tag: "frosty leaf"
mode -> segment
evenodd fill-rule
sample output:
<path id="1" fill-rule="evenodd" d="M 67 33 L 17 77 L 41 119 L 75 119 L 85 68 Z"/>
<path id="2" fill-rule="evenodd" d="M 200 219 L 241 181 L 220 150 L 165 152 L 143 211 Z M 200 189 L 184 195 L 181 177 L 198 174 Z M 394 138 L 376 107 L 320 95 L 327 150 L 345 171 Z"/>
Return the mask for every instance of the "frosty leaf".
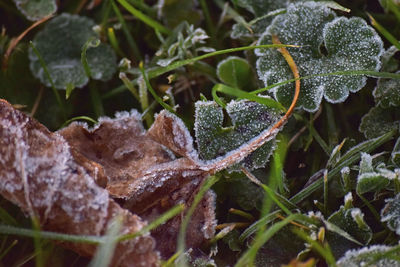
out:
<path id="1" fill-rule="evenodd" d="M 15 3 L 17 7 L 29 20 L 34 21 L 41 19 L 56 12 L 57 8 L 56 1 L 54 0 L 14 0 Z"/>
<path id="2" fill-rule="evenodd" d="M 152 139 L 165 146 L 178 155 L 183 156 L 196 161 L 198 157 L 196 152 L 193 146 L 193 140 L 188 130 L 182 121 L 175 115 L 164 110 L 157 115 L 155 121 L 150 129 L 149 128 L 148 134 Z"/>
<path id="3" fill-rule="evenodd" d="M 177 204 L 184 203 L 189 207 L 193 200 L 192 196 L 197 190 L 204 178 L 208 176 L 208 172 L 200 169 L 196 161 L 198 157 L 193 147 L 193 141 L 188 131 L 182 121 L 174 115 L 165 111 L 158 114 L 150 130 L 146 132 L 142 124 L 140 113 L 134 111 L 117 113 L 115 118 L 100 118 L 98 124 L 92 130 L 79 123 L 73 123 L 59 132 L 68 142 L 71 147 L 86 157 L 102 166 L 109 180 L 106 188 L 114 197 L 119 198 L 126 208 L 145 219 L 150 221 Z M 196 210 L 189 224 L 186 245 L 193 248 L 199 247 L 206 239 L 210 239 L 214 235 L 215 221 L 215 195 L 209 191 Z M 176 251 L 176 238 L 180 228 L 182 217 L 177 216 L 152 231 L 152 236 L 157 240 L 156 247 L 160 254 L 165 258 L 169 257 Z M 182 157 L 177 159 L 166 147 Z"/>
<path id="4" fill-rule="evenodd" d="M 360 132 L 364 134 L 366 138 L 370 139 L 373 138 L 378 137 L 394 129 L 397 129 L 399 122 L 397 121 L 399 117 L 399 110 L 396 108 L 384 109 L 378 106 L 371 108 L 369 112 L 363 116 L 359 128 Z"/>
<path id="5" fill-rule="evenodd" d="M 336 228 L 332 227 L 327 227 L 329 231 L 326 234 L 326 238 L 335 256 L 338 257 L 342 256 L 348 249 L 355 248 L 362 244 L 365 245 L 369 243 L 372 237 L 372 232 L 369 226 L 365 222 L 363 218 L 364 216 L 360 209 L 356 208 L 351 208 L 347 209 L 342 206 L 339 210 L 334 213 L 328 218 L 328 222 L 339 228 L 347 234 L 345 234 L 340 231 L 336 231 Z"/>
<path id="6" fill-rule="evenodd" d="M 400 80 L 394 79 L 378 79 L 377 85 L 374 90 L 373 92 L 374 98 L 375 96 L 375 101 L 379 106 L 383 108 L 387 108 L 391 106 L 397 107 L 400 106 Z"/>
<path id="7" fill-rule="evenodd" d="M 122 220 L 122 233 L 134 233 L 142 229 L 146 224 L 141 218 L 120 207 L 115 201 L 110 198 L 108 192 L 95 183 L 99 176 L 104 175 L 101 166 L 74 151 L 60 135 L 52 133 L 39 123 L 21 112 L 16 110 L 7 102 L 0 100 L 0 177 L 0 195 L 17 205 L 27 214 L 36 217 L 40 222 L 43 229 L 62 233 L 78 235 L 102 235 L 105 231 L 108 224 L 116 216 L 120 216 Z M 128 265 L 134 258 L 138 265 L 155 266 L 158 261 L 158 255 L 154 249 L 154 239 L 147 235 L 123 242 L 117 245 L 112 263 L 113 266 L 121 266 Z M 92 244 L 76 243 L 65 243 L 66 247 L 71 248 L 81 255 L 90 256 L 94 254 L 96 246 Z"/>
<path id="8" fill-rule="evenodd" d="M 360 18 L 354 18 L 348 19 L 343 17 L 337 18 L 334 12 L 320 2 L 306 2 L 287 6 L 287 13 L 279 15 L 275 18 L 260 39 L 259 44 L 270 44 L 272 35 L 277 35 L 281 43 L 300 45 L 302 48 L 288 48 L 299 69 L 300 76 L 349 70 L 378 70 L 380 66 L 380 57 L 383 52 L 383 44 L 377 33 Z M 297 106 L 307 111 L 313 112 L 317 110 L 323 96 L 328 101 L 334 103 L 343 102 L 348 96 L 350 92 L 357 92 L 366 84 L 366 76 L 323 76 L 302 80 L 302 88 Z M 292 73 L 286 62 L 278 51 L 270 49 L 257 49 L 256 54 L 258 55 L 257 66 L 258 75 L 266 86 L 293 78 Z M 292 84 L 274 88 L 273 93 L 276 99 L 284 105 L 289 106 L 293 98 Z"/>
<path id="9" fill-rule="evenodd" d="M 236 88 L 244 89 L 250 85 L 251 86 L 252 77 L 251 72 L 251 67 L 247 61 L 239 57 L 231 56 L 224 60 L 219 63 L 217 69 L 217 75 L 220 80 L 228 85 L 232 86 Z"/>
<path id="10" fill-rule="evenodd" d="M 223 122 L 223 110 L 214 102 L 196 102 L 195 132 L 200 158 L 204 160 L 211 160 L 224 155 L 249 141 L 266 129 L 272 126 L 280 117 L 275 111 L 263 105 L 253 102 L 241 100 L 242 101 L 232 101 L 227 105 L 226 109 L 232 123 L 231 127 L 224 127 Z M 242 164 L 250 169 L 260 168 L 265 165 L 274 147 L 274 141 L 269 141 L 257 150 L 244 159 Z"/>
<path id="11" fill-rule="evenodd" d="M 368 154 L 362 153 L 361 157 L 359 174 L 357 180 L 356 191 L 358 195 L 373 191 L 378 191 L 384 188 L 389 185 L 390 181 L 396 177 L 396 174 L 391 171 L 384 168 L 384 166 L 374 169 L 372 165 L 372 157 Z"/>
<path id="12" fill-rule="evenodd" d="M 394 267 L 400 267 L 400 262 L 392 258 L 395 256 L 399 258 L 400 254 L 398 250 L 391 250 L 396 247 L 392 247 L 381 245 L 373 245 L 375 246 L 366 247 L 356 250 L 351 250 L 347 251 L 345 255 L 337 261 L 338 267 L 351 267 L 368 266 L 385 267 L 389 266 Z"/>
<path id="13" fill-rule="evenodd" d="M 385 199 L 386 204 L 382 210 L 381 211 L 381 221 L 386 223 L 389 229 L 396 232 L 397 235 L 400 235 L 400 194 L 397 194 L 395 198 Z"/>
<path id="14" fill-rule="evenodd" d="M 393 148 L 393 150 L 391 154 L 391 158 L 392 162 L 398 166 L 400 166 L 400 138 L 398 138 Z"/>
<path id="15" fill-rule="evenodd" d="M 33 42 L 35 47 L 39 52 L 45 63 L 56 88 L 61 89 L 65 89 L 70 85 L 77 87 L 82 87 L 87 84 L 89 79 L 86 75 L 81 60 L 81 50 L 84 44 L 90 39 L 98 35 L 92 29 L 95 24 L 91 19 L 76 15 L 62 14 L 49 22 L 35 37 Z M 107 44 L 103 44 L 94 48 L 87 49 L 87 59 L 93 79 L 106 80 L 110 79 L 116 70 L 117 66 L 115 53 Z M 33 74 L 38 78 L 47 86 L 51 85 L 41 66 L 40 62 L 36 54 L 31 49 L 30 54 L 30 67 Z"/>

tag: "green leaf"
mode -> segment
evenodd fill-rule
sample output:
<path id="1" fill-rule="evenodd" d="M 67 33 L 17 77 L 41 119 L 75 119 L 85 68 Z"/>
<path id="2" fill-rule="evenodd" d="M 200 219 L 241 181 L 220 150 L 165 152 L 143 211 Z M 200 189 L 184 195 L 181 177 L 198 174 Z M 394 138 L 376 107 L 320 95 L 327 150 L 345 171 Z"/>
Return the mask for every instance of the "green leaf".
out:
<path id="1" fill-rule="evenodd" d="M 364 70 L 377 71 L 380 67 L 380 57 L 383 52 L 383 44 L 377 33 L 360 18 L 352 18 L 348 19 L 343 17 L 336 18 L 336 14 L 322 3 L 310 2 L 289 5 L 285 14 L 277 15 L 260 39 L 259 44 L 271 43 L 272 35 L 277 35 L 281 42 L 287 44 L 294 44 L 302 46 L 301 48 L 288 48 L 288 49 L 297 65 L 301 77 L 321 73 L 327 73 L 350 70 Z M 356 92 L 365 86 L 367 77 L 363 76 L 350 76 L 318 76 L 313 78 L 302 80 L 302 87 L 297 105 L 307 111 L 312 112 L 317 110 L 323 97 L 329 102 L 336 103 L 345 101 L 350 92 Z M 261 49 L 257 49 L 256 53 L 258 57 L 257 64 L 258 75 L 266 86 L 294 78 L 287 63 L 278 51 Z M 276 87 L 272 91 L 276 99 L 286 106 L 290 105 L 294 95 L 293 84 Z"/>
<path id="2" fill-rule="evenodd" d="M 363 133 L 365 137 L 369 139 L 377 137 L 390 131 L 398 128 L 399 123 L 397 119 L 399 113 L 399 109 L 397 108 L 384 109 L 378 106 L 370 109 L 368 113 L 364 115 L 362 119 L 359 127 L 359 131 Z"/>
<path id="3" fill-rule="evenodd" d="M 28 19 L 32 21 L 40 20 L 41 19 L 56 12 L 57 8 L 56 1 L 54 0 L 14 0 L 15 3 L 20 12 Z"/>
<path id="4" fill-rule="evenodd" d="M 85 73 L 84 67 L 81 62 L 81 50 L 85 43 L 94 37 L 99 37 L 92 29 L 95 24 L 91 19 L 76 15 L 62 14 L 49 22 L 35 37 L 33 43 L 46 64 L 51 77 L 57 89 L 65 89 L 72 86 L 78 87 L 82 87 L 86 85 L 89 79 Z M 87 61 L 92 78 L 105 81 L 110 79 L 117 69 L 116 56 L 111 47 L 105 44 L 100 44 L 98 47 L 87 49 Z M 30 67 L 33 75 L 41 80 L 46 86 L 50 86 L 50 82 L 44 73 L 37 56 L 31 49 L 29 57 L 31 62 Z"/>
<path id="5" fill-rule="evenodd" d="M 258 135 L 264 130 L 273 125 L 280 117 L 276 111 L 263 105 L 250 101 L 243 100 L 239 101 L 232 101 L 227 105 L 226 109 L 233 126 L 224 127 L 223 123 L 224 119 L 222 108 L 218 106 L 216 102 L 204 102 L 200 101 L 196 102 L 195 129 L 196 140 L 200 157 L 204 160 L 211 160 L 224 155 L 236 149 Z M 264 166 L 275 147 L 274 140 L 268 142 L 244 159 L 242 164 L 249 169 L 259 168 Z"/>
<path id="6" fill-rule="evenodd" d="M 384 165 L 378 168 L 373 168 L 372 163 L 372 156 L 366 153 L 361 153 L 360 169 L 359 174 L 357 180 L 356 192 L 360 195 L 369 192 L 373 191 L 375 192 L 383 189 L 389 185 L 390 181 L 396 177 L 396 174 L 384 168 Z"/>
<path id="7" fill-rule="evenodd" d="M 395 198 L 390 198 L 385 200 L 386 204 L 382 210 L 381 211 L 381 221 L 386 223 L 389 229 L 396 232 L 397 235 L 400 235 L 400 194 L 397 194 Z"/>
<path id="8" fill-rule="evenodd" d="M 218 64 L 217 71 L 218 78 L 223 82 L 229 85 L 237 88 L 244 89 L 251 87 L 252 79 L 252 73 L 251 68 L 249 64 L 245 59 L 233 56 L 231 56 L 226 59 L 222 61 Z"/>
<path id="9" fill-rule="evenodd" d="M 372 232 L 371 228 L 367 225 L 363 219 L 364 215 L 359 208 L 351 208 L 347 209 L 342 206 L 339 210 L 335 212 L 329 217 L 327 221 L 340 228 L 342 231 L 338 231 L 333 227 L 327 227 L 329 231 L 326 234 L 326 238 L 336 258 L 343 255 L 348 249 L 355 248 L 362 244 L 363 245 L 367 245 L 371 241 L 372 237 Z M 348 236 L 342 233 L 344 231 Z"/>
<path id="10" fill-rule="evenodd" d="M 374 90 L 373 92 L 374 98 L 375 96 L 375 101 L 379 106 L 383 108 L 387 108 L 391 106 L 396 107 L 400 106 L 400 80 L 394 79 L 378 79 L 377 85 Z M 399 71 L 395 73 L 400 73 L 400 71 Z"/>
<path id="11" fill-rule="evenodd" d="M 345 255 L 337 261 L 338 267 L 354 267 L 365 266 L 388 267 L 386 266 L 395 267 L 400 267 L 400 261 L 398 261 L 400 254 L 398 247 L 392 247 L 381 245 L 373 245 L 375 246 L 366 247 L 356 250 L 351 250 L 347 251 Z M 394 259 L 395 256 L 397 259 Z"/>

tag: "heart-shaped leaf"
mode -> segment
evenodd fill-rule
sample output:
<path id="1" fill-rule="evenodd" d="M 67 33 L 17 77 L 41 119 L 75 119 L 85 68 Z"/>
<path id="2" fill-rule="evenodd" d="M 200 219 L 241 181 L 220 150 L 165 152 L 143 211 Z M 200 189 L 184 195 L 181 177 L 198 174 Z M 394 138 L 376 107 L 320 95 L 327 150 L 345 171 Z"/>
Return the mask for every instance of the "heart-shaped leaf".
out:
<path id="1" fill-rule="evenodd" d="M 383 52 L 383 44 L 377 33 L 360 18 L 355 17 L 350 19 L 342 17 L 336 18 L 335 13 L 322 3 L 310 2 L 289 5 L 285 14 L 278 15 L 272 22 L 260 39 L 258 44 L 270 44 L 273 35 L 277 35 L 282 43 L 299 45 L 301 48 L 288 48 L 299 69 L 300 76 L 304 76 L 322 73 L 330 73 L 338 71 L 355 70 L 380 70 L 380 57 Z M 300 94 L 297 106 L 307 111 L 312 112 L 317 110 L 323 97 L 328 101 L 334 103 L 343 102 L 348 96 L 350 92 L 357 92 L 366 84 L 366 76 L 350 76 L 331 75 L 329 76 L 319 76 L 303 80 Z M 257 68 L 260 79 L 267 85 L 291 79 L 293 78 L 292 72 L 283 58 L 278 51 L 269 49 L 257 49 L 256 54 L 258 55 Z M 289 106 L 293 98 L 292 83 L 274 88 L 273 93 L 276 99 L 284 105 Z"/>
<path id="2" fill-rule="evenodd" d="M 56 1 L 54 0 L 14 0 L 15 3 L 20 12 L 24 14 L 26 18 L 32 21 L 35 21 L 43 18 L 56 12 L 57 8 Z"/>
<path id="3" fill-rule="evenodd" d="M 81 62 L 81 54 L 82 48 L 86 42 L 98 36 L 92 29 L 96 25 L 91 19 L 76 15 L 62 14 L 49 22 L 35 37 L 33 42 L 45 63 L 51 77 L 57 89 L 65 89 L 73 84 L 76 87 L 82 87 L 87 84 L 89 78 L 86 74 L 83 66 Z M 116 56 L 113 50 L 107 44 L 101 44 L 97 47 L 89 48 L 86 55 L 88 64 L 92 78 L 105 81 L 110 79 L 116 70 L 117 66 L 116 61 Z M 31 49 L 30 54 L 30 67 L 33 74 L 38 78 L 47 86 L 52 86 L 45 73 L 37 56 Z"/>
<path id="4" fill-rule="evenodd" d="M 263 105 L 253 102 L 241 100 L 242 101 L 232 101 L 227 105 L 226 110 L 233 125 L 225 128 L 223 124 L 224 119 L 223 110 L 214 102 L 196 102 L 195 132 L 200 158 L 204 160 L 211 160 L 224 155 L 246 143 L 266 129 L 272 126 L 280 117 L 276 111 Z M 275 146 L 273 141 L 269 141 L 261 147 L 244 159 L 243 163 L 247 168 L 252 169 L 263 167 L 267 161 Z"/>

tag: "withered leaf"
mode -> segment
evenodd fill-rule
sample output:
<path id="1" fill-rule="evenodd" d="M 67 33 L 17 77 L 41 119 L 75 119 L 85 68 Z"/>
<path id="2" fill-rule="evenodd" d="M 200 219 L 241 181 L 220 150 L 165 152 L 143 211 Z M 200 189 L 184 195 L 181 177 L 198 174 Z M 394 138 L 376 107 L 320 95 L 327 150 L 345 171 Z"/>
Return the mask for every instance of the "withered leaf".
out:
<path id="1" fill-rule="evenodd" d="M 2 196 L 19 206 L 26 213 L 39 219 L 43 229 L 70 234 L 87 235 L 103 235 L 109 222 L 116 216 L 121 216 L 123 220 L 122 233 L 131 233 L 136 232 L 143 228 L 146 224 L 141 218 L 120 207 L 115 201 L 110 198 L 108 192 L 93 182 L 96 175 L 101 173 L 99 166 L 84 157 L 74 157 L 66 141 L 59 134 L 50 132 L 41 124 L 14 108 L 4 100 L 0 100 L 0 192 Z M 113 260 L 113 266 L 128 266 L 137 265 L 156 266 L 158 262 L 158 255 L 154 248 L 155 242 L 151 236 L 144 236 L 118 244 Z M 88 244 L 68 243 L 68 247 L 83 255 L 92 256 L 97 247 Z"/>

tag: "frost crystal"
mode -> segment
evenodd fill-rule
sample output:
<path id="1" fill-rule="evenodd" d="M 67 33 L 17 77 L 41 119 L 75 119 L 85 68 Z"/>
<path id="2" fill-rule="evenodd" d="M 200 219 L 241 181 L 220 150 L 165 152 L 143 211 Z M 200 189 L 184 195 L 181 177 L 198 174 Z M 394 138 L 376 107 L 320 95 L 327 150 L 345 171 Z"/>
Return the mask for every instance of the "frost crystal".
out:
<path id="1" fill-rule="evenodd" d="M 288 49 L 297 65 L 301 76 L 350 70 L 380 70 L 380 57 L 383 52 L 383 44 L 377 33 L 360 18 L 353 18 L 349 19 L 342 17 L 336 18 L 336 14 L 323 4 L 316 2 L 306 2 L 302 3 L 289 5 L 285 14 L 278 15 L 260 38 L 258 44 L 270 44 L 272 35 L 276 35 L 283 44 L 292 44 L 302 46 L 298 48 L 288 48 Z M 366 76 L 331 76 L 319 76 L 303 80 L 299 99 L 298 106 L 309 112 L 316 112 L 323 96 L 328 101 L 334 103 L 343 102 L 348 96 L 350 92 L 357 92 L 366 84 Z M 257 49 L 256 54 L 258 55 L 257 66 L 258 75 L 266 86 L 293 78 L 292 73 L 286 62 L 279 52 L 273 49 Z M 293 84 L 278 86 L 273 91 L 275 98 L 288 107 L 293 99 Z"/>

